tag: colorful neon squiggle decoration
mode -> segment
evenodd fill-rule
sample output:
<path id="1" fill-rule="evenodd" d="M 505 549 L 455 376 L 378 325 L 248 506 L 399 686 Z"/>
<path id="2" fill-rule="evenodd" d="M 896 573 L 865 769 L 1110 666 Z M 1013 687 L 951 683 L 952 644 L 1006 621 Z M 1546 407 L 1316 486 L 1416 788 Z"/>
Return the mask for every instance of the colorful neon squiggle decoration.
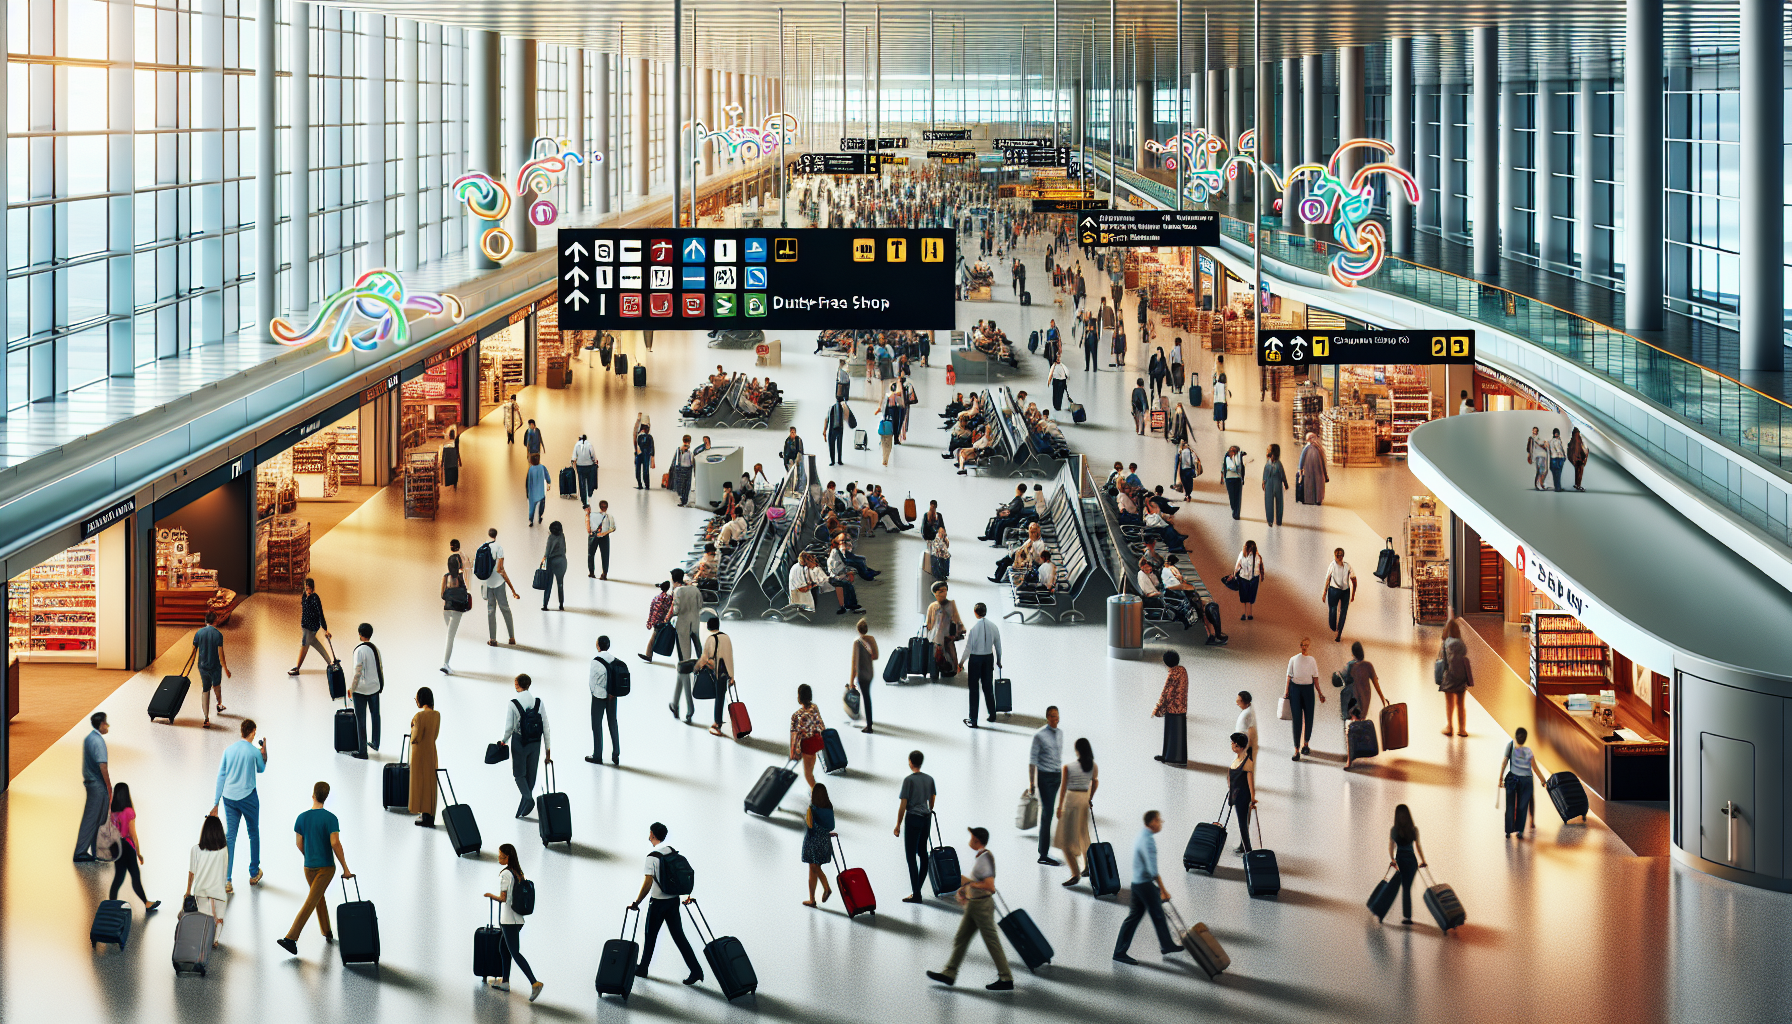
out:
<path id="1" fill-rule="evenodd" d="M 714 145 L 721 151 L 724 158 L 756 159 L 788 146 L 801 126 L 795 115 L 785 112 L 775 112 L 766 116 L 757 127 L 742 123 L 743 107 L 731 104 L 724 107 L 726 124 L 719 130 L 713 130 L 700 119 L 685 122 L 684 128 L 693 132 L 696 142 L 691 155 L 691 166 L 700 164 L 705 146 Z"/>
<path id="2" fill-rule="evenodd" d="M 1373 196 L 1372 180 L 1377 174 L 1390 176 L 1413 206 L 1422 198 L 1413 175 L 1385 159 L 1365 164 L 1346 183 L 1338 175 L 1344 154 L 1355 148 L 1369 149 L 1390 158 L 1398 149 L 1385 140 L 1361 138 L 1344 141 L 1324 164 L 1302 164 L 1282 176 L 1274 166 L 1263 165 L 1260 170 L 1279 197 L 1272 202 L 1274 210 L 1282 210 L 1289 186 L 1304 179 L 1308 188 L 1295 207 L 1298 218 L 1305 224 L 1333 224 L 1333 238 L 1340 251 L 1333 256 L 1327 271 L 1341 286 L 1350 287 L 1375 274 L 1386 256 L 1385 230 L 1372 218 Z M 1202 128 L 1175 136 L 1165 144 L 1149 140 L 1143 146 L 1148 153 L 1175 153 L 1163 161 L 1170 170 L 1183 160 L 1185 195 L 1196 203 L 1205 203 L 1229 181 L 1236 181 L 1240 172 L 1258 173 L 1255 130 L 1241 132 L 1233 146 Z"/>
<path id="3" fill-rule="evenodd" d="M 514 196 L 519 202 L 534 194 L 527 211 L 531 225 L 546 228 L 557 222 L 559 210 L 546 195 L 560 183 L 571 164 L 601 163 L 604 158 L 601 152 L 582 154 L 573 148 L 569 138 L 542 136 L 531 140 L 530 157 L 517 170 L 510 185 L 486 172 L 470 171 L 455 180 L 450 187 L 472 216 L 487 221 L 502 221 L 510 212 Z M 501 263 L 515 252 L 515 239 L 505 228 L 494 225 L 481 235 L 479 246 L 484 256 Z"/>
<path id="4" fill-rule="evenodd" d="M 454 295 L 422 292 L 408 293 L 399 274 L 381 267 L 363 272 L 352 285 L 326 298 L 321 309 L 301 331 L 279 316 L 270 321 L 270 334 L 283 346 L 298 347 L 327 336 L 329 351 L 339 352 L 347 345 L 361 351 L 371 351 L 387 340 L 400 348 L 410 340 L 407 311 L 416 311 L 425 316 L 447 315 L 456 323 L 464 318 L 463 306 Z M 351 330 L 358 320 L 372 322 L 358 331 Z"/>

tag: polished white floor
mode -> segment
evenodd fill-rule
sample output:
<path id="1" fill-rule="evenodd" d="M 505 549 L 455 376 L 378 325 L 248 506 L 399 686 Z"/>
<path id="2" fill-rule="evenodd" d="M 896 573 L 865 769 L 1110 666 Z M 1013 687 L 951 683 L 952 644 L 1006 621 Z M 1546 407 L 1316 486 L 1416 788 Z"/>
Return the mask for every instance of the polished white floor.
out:
<path id="1" fill-rule="evenodd" d="M 716 739 L 666 713 L 671 668 L 639 666 L 624 708 L 623 768 L 591 766 L 584 663 L 599 632 L 638 651 L 647 599 L 701 520 L 662 491 L 632 489 L 626 437 L 637 410 L 652 413 L 663 451 L 676 439 L 675 412 L 700 374 L 717 364 L 754 373 L 751 352 L 707 350 L 701 337 L 659 336 L 646 391 L 584 368 L 571 391 L 525 391 L 523 409 L 541 422 L 556 462 L 581 430 L 601 442 L 601 489 L 621 523 L 610 582 L 574 575 L 565 613 L 515 601 L 520 647 L 489 649 L 480 617 L 468 614 L 449 678 L 439 673 L 443 629 L 435 592 L 446 542 L 498 526 L 520 582 L 538 559 L 544 531 L 524 527 L 523 457 L 492 424 L 466 434 L 464 482 L 435 522 L 403 521 L 397 491 L 382 493 L 316 544 L 312 561 L 333 627 L 344 641 L 358 620 L 374 623 L 389 667 L 383 759 L 395 757 L 415 686 L 433 686 L 445 725 L 440 755 L 485 832 L 482 856 L 455 860 L 444 836 L 379 808 L 379 765 L 330 753 L 330 708 L 316 661 L 293 682 L 296 599 L 258 595 L 228 632 L 230 717 L 256 717 L 273 755 L 262 784 L 265 885 L 237 888 L 211 978 L 175 978 L 168 963 L 174 912 L 228 731 L 198 729 L 196 696 L 174 728 L 141 717 L 155 678 L 182 658 L 172 653 L 110 698 L 112 771 L 138 794 L 149 891 L 169 908 L 137 925 L 128 951 L 89 952 L 85 933 L 112 870 L 68 864 L 80 804 L 78 728 L 17 778 L 1 803 L 5 878 L 0 884 L 0 1020 L 491 1022 L 521 1018 L 862 1020 L 1183 1021 L 1193 1016 L 1268 1021 L 1465 1020 L 1779 1020 L 1792 1013 L 1781 939 L 1789 898 L 1728 884 L 1635 855 L 1602 824 L 1563 826 L 1544 802 L 1534 839 L 1502 842 L 1493 789 L 1503 737 L 1471 701 L 1471 739 L 1443 739 L 1428 671 L 1435 633 L 1411 626 L 1407 593 L 1370 586 L 1373 557 L 1417 487 L 1403 466 L 1335 471 L 1326 507 L 1289 506 L 1286 526 L 1267 531 L 1254 495 L 1233 523 L 1217 480 L 1219 441 L 1206 408 L 1195 417 L 1208 475 L 1183 519 L 1200 572 L 1215 582 L 1246 537 L 1263 543 L 1270 574 L 1255 622 L 1228 621 L 1229 648 L 1180 647 L 1192 669 L 1190 769 L 1154 763 L 1161 727 L 1149 714 L 1164 673 L 1159 663 L 1108 660 L 1103 625 L 1001 627 L 1020 714 L 974 734 L 966 729 L 963 685 L 876 686 L 877 736 L 844 731 L 852 767 L 829 779 L 848 857 L 868 869 L 882 906 L 875 918 L 845 919 L 838 900 L 807 910 L 797 817 L 749 818 L 740 799 L 783 745 L 797 683 L 814 684 L 829 724 L 842 723 L 850 617 L 823 614 L 814 624 L 729 623 L 756 732 L 744 743 Z M 1125 861 L 1145 808 L 1166 813 L 1159 858 L 1183 915 L 1208 922 L 1233 955 L 1233 971 L 1210 983 L 1180 957 L 1160 962 L 1147 930 L 1135 943 L 1139 968 L 1109 961 L 1125 905 L 1059 887 L 1064 872 L 1033 864 L 1034 839 L 1012 827 L 1030 733 L 1048 703 L 1062 708 L 1067 737 L 1089 737 L 1102 769 L 1096 819 Z M 946 958 L 957 910 L 939 901 L 908 907 L 900 842 L 890 835 L 907 751 L 925 750 L 947 836 L 963 854 L 966 826 L 989 827 L 1007 902 L 1030 910 L 1057 949 L 1056 963 L 1004 995 L 982 991 L 994 971 L 974 946 L 955 992 L 924 981 Z M 1346 546 L 1366 585 L 1346 635 L 1363 639 L 1391 698 L 1412 704 L 1413 746 L 1345 774 L 1337 757 L 1291 764 L 1286 728 L 1272 719 L 1284 661 L 1311 634 L 1327 674 L 1344 656 L 1324 635 L 1319 570 L 1332 546 Z M 595 1000 L 597 953 L 639 885 L 647 825 L 658 819 L 695 863 L 708 920 L 744 940 L 763 980 L 757 1003 L 724 1004 L 711 981 L 688 991 L 669 943 L 627 1007 Z M 349 861 L 380 910 L 384 955 L 380 970 L 344 969 L 310 927 L 295 959 L 276 948 L 303 895 L 290 827 L 315 779 L 329 779 Z M 1260 775 L 1265 841 L 1279 853 L 1285 888 L 1278 900 L 1249 899 L 1233 857 L 1213 879 L 1180 871 L 1180 850 L 1192 826 L 1219 807 L 1236 689 L 1258 693 L 1265 751 Z M 1007 611 L 1003 592 L 978 580 L 988 550 L 973 539 L 1008 483 L 950 474 L 927 412 L 886 471 L 871 453 L 852 452 L 833 479 L 882 482 L 894 497 L 939 498 L 957 540 L 955 596 Z M 516 821 L 509 770 L 481 764 L 517 672 L 533 673 L 549 710 L 561 782 L 575 807 L 575 846 L 542 851 L 533 821 Z M 486 920 L 499 842 L 515 842 L 543 898 L 522 945 L 547 987 L 539 1004 L 482 989 L 471 971 L 470 931 Z M 1411 804 L 1436 876 L 1458 887 L 1471 923 L 1445 939 L 1418 907 L 1414 927 L 1377 926 L 1361 905 L 1383 869 L 1393 806 Z M 1169 446 L 1132 435 L 1124 403 L 1134 371 L 1071 376 L 1092 417 L 1070 440 L 1100 462 L 1139 460 L 1148 478 L 1167 482 Z M 877 636 L 886 645 L 914 631 L 917 533 L 864 545 L 887 581 L 860 591 Z M 833 362 L 808 355 L 812 338 L 788 336 L 778 378 L 814 451 Z M 1253 368 L 1233 364 L 1232 442 L 1260 457 L 1268 442 L 1291 444 L 1284 406 L 1258 402 Z M 996 304 L 962 304 L 961 321 L 992 315 L 1016 338 L 1069 308 L 1014 305 L 1003 277 Z M 775 434 L 715 431 L 717 442 L 744 441 L 752 458 L 775 465 Z M 918 379 L 924 406 L 937 410 L 948 390 L 937 367 Z M 1324 706 L 1314 747 L 1339 750 L 1333 705 Z M 576 525 L 576 504 L 550 496 L 549 514 Z M 1023 362 L 1033 391 L 1049 393 L 1037 358 Z M 1029 253 L 1035 297 L 1047 293 L 1036 246 Z"/>

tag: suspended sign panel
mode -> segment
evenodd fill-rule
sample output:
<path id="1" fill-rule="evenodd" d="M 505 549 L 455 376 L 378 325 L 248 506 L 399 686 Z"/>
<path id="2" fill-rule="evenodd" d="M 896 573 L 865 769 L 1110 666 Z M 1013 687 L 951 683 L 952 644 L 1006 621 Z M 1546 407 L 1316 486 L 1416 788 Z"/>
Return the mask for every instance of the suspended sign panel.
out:
<path id="1" fill-rule="evenodd" d="M 559 233 L 559 312 L 561 330 L 646 329 L 682 330 L 933 329 L 952 325 L 956 249 L 953 231 L 863 230 L 825 229 L 761 231 L 748 229 L 684 230 L 646 228 L 626 231 L 563 228 Z"/>
<path id="2" fill-rule="evenodd" d="M 1397 330 L 1333 331 L 1259 330 L 1256 359 L 1261 366 L 1298 366 L 1314 364 L 1473 364 L 1475 360 L 1475 331 L 1421 331 Z"/>

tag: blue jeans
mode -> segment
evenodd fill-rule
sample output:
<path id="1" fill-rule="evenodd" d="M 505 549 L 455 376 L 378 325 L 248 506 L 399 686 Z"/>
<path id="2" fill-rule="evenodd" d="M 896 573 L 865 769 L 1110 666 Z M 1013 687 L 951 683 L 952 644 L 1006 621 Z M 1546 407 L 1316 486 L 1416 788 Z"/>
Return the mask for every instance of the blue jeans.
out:
<path id="1" fill-rule="evenodd" d="M 528 499 L 528 518 L 531 526 L 538 517 L 545 521 L 545 498 L 540 499 Z"/>
<path id="2" fill-rule="evenodd" d="M 227 844 L 227 882 L 233 878 L 235 846 L 239 820 L 247 818 L 247 828 L 250 845 L 250 859 L 249 874 L 252 878 L 260 873 L 259 797 L 257 791 L 252 791 L 247 796 L 238 800 L 223 798 Z"/>
<path id="3" fill-rule="evenodd" d="M 1558 491 L 1562 491 L 1562 474 L 1564 465 L 1566 461 L 1565 458 L 1555 457 L 1550 457 L 1550 470 L 1553 480 L 1554 490 Z"/>
<path id="4" fill-rule="evenodd" d="M 870 568 L 862 556 L 856 554 L 842 551 L 843 560 L 857 572 L 859 576 L 868 581 L 874 580 L 880 573 Z"/>

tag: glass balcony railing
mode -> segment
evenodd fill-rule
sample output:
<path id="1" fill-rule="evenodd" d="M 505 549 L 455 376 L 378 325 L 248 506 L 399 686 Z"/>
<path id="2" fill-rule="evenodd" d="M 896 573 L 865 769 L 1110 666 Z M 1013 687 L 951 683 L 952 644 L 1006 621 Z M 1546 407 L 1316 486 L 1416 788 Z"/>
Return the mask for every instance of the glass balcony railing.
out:
<path id="1" fill-rule="evenodd" d="M 1390 256 L 1364 287 L 1407 298 L 1521 338 L 1625 388 L 1691 424 L 1696 430 L 1756 457 L 1782 472 L 1792 471 L 1792 406 L 1733 378 L 1616 329 L 1512 291 Z M 1609 417 L 1600 419 L 1709 497 L 1790 545 L 1792 530 L 1731 486 L 1731 480 L 1712 477 L 1703 466 L 1686 461 L 1688 451 L 1677 454 Z M 1280 219 L 1263 224 L 1264 257 L 1325 275 L 1333 253 L 1330 244 L 1281 230 Z M 1118 173 L 1125 187 L 1166 206 L 1175 206 L 1175 189 L 1123 168 Z M 1222 214 L 1222 234 L 1248 246 L 1254 243 L 1250 223 Z M 1109 172 L 1104 159 L 1096 158 L 1103 177 Z"/>

